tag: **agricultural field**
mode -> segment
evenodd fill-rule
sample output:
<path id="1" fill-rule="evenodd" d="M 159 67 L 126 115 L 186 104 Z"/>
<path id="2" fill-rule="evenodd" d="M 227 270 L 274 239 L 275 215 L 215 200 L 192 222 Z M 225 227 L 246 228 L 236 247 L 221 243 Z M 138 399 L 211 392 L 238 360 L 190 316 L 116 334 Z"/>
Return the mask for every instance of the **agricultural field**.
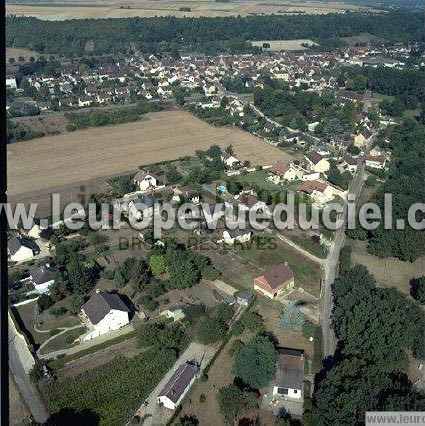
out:
<path id="1" fill-rule="evenodd" d="M 343 13 L 348 9 L 353 11 L 368 10 L 368 7 L 348 4 L 341 2 L 319 2 L 309 1 L 305 2 L 291 1 L 277 1 L 268 3 L 263 1 L 257 0 L 250 2 L 209 2 L 194 0 L 165 0 L 160 2 L 153 0 L 128 0 L 125 4 L 112 0 L 100 3 L 90 0 L 77 1 L 62 1 L 47 3 L 6 3 L 6 13 L 21 16 L 32 16 L 47 20 L 56 20 L 98 18 L 152 17 L 157 16 L 195 17 L 246 16 L 260 14 L 314 14 Z"/>
<path id="2" fill-rule="evenodd" d="M 239 129 L 213 127 L 183 111 L 164 111 L 146 114 L 146 120 L 119 125 L 85 129 L 62 135 L 49 136 L 8 145 L 8 194 L 12 202 L 39 202 L 40 208 L 48 209 L 52 193 L 59 192 L 63 201 L 79 201 L 79 194 L 83 191 L 87 197 L 91 193 L 102 191 L 106 177 L 135 172 L 141 166 L 194 154 L 197 149 L 207 149 L 210 145 L 215 144 L 225 147 L 232 143 L 236 154 L 242 161 L 249 159 L 253 165 L 272 163 L 285 155 L 282 151 Z"/>
<path id="3" fill-rule="evenodd" d="M 11 58 L 15 59 L 15 62 L 18 62 L 18 58 L 21 56 L 25 58 L 25 62 L 29 62 L 30 61 L 30 57 L 35 57 L 33 58 L 38 59 L 40 55 L 40 53 L 36 51 L 28 49 L 20 48 L 13 48 L 7 47 L 6 50 L 6 63 L 8 63 L 10 58 Z"/>
<path id="4" fill-rule="evenodd" d="M 318 44 L 308 39 L 298 39 L 296 40 L 269 40 L 253 41 L 250 43 L 254 46 L 263 47 L 264 44 L 268 44 L 270 47 L 265 48 L 265 50 L 270 51 L 285 51 L 302 50 L 306 49 L 305 45 L 313 46 Z"/>

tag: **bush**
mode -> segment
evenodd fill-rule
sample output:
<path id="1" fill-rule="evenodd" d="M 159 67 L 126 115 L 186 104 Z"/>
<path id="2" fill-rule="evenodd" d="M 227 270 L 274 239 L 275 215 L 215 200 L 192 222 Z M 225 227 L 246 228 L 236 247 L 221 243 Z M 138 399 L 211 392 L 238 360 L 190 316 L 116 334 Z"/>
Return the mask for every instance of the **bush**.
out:
<path id="1" fill-rule="evenodd" d="M 199 398 L 199 400 L 202 404 L 203 403 L 206 401 L 207 397 L 206 395 L 202 393 Z"/>

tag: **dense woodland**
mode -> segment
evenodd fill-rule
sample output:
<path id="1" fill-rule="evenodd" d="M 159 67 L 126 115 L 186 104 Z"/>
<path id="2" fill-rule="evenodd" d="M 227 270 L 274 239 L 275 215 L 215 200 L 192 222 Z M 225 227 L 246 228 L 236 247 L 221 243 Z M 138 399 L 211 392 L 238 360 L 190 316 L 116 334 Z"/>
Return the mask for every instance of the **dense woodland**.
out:
<path id="1" fill-rule="evenodd" d="M 335 305 L 333 316 L 334 330 L 339 341 L 332 367 L 328 367 L 318 379 L 318 383 L 314 395 L 312 411 L 305 413 L 303 420 L 308 425 L 357 425 L 364 424 L 364 411 L 420 411 L 425 409 L 425 395 L 414 390 L 407 376 L 409 362 L 405 351 L 411 350 L 416 357 L 421 358 L 425 356 L 423 342 L 425 326 L 425 316 L 418 304 L 409 300 L 395 289 L 385 289 L 376 287 L 374 278 L 364 266 L 357 266 L 343 273 L 333 286 Z"/>
<path id="2" fill-rule="evenodd" d="M 151 18 L 101 19 L 54 21 L 44 21 L 30 17 L 8 17 L 6 21 L 7 34 L 6 41 L 8 47 L 30 48 L 42 53 L 55 53 L 70 56 L 78 56 L 86 53 L 86 42 L 94 42 L 93 54 L 125 53 L 130 49 L 151 52 L 165 50 L 177 52 L 182 47 L 192 51 L 196 50 L 208 53 L 214 53 L 218 51 L 239 52 L 256 50 L 245 42 L 249 40 L 310 38 L 319 41 L 354 35 L 365 32 L 389 40 L 406 42 L 423 40 L 422 13 L 398 11 L 382 14 L 370 14 L 354 13 L 319 15 L 267 16 L 196 18 L 155 17 Z"/>

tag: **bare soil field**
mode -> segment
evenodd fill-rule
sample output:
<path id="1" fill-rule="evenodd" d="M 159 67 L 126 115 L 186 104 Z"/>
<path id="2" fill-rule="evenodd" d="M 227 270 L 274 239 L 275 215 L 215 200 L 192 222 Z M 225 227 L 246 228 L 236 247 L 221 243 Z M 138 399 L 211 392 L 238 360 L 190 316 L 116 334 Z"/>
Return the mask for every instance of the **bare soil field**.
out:
<path id="1" fill-rule="evenodd" d="M 47 20 L 55 20 L 99 18 L 151 17 L 158 16 L 194 17 L 243 16 L 258 14 L 297 14 L 302 13 L 311 14 L 343 13 L 348 9 L 352 11 L 368 10 L 367 7 L 336 2 L 312 2 L 283 1 L 269 2 L 256 0 L 248 2 L 238 1 L 223 3 L 211 2 L 196 0 L 166 0 L 162 1 L 148 0 L 129 0 L 124 4 L 115 0 L 106 1 L 100 4 L 90 0 L 83 1 L 62 1 L 47 3 L 6 4 L 6 13 L 21 16 L 32 16 Z M 183 11 L 179 9 L 189 7 L 191 11 Z"/>
<path id="2" fill-rule="evenodd" d="M 391 258 L 381 259 L 368 253 L 366 246 L 366 242 L 360 241 L 349 241 L 350 246 L 352 247 L 351 262 L 352 265 L 360 264 L 366 266 L 370 272 L 375 276 L 378 286 L 387 288 L 394 287 L 408 295 L 410 291 L 410 287 L 409 283 L 412 278 L 416 278 L 425 275 L 425 257 L 419 258 L 414 263 L 400 261 L 399 259 Z"/>
<path id="3" fill-rule="evenodd" d="M 272 51 L 284 51 L 303 50 L 307 48 L 302 45 L 307 45 L 312 46 L 318 44 L 308 39 L 298 39 L 296 40 L 269 40 L 253 41 L 250 43 L 254 46 L 263 47 L 263 43 L 267 43 L 271 46 L 265 50 Z"/>
<path id="4" fill-rule="evenodd" d="M 11 48 L 7 47 L 6 50 L 6 62 L 8 62 L 10 58 L 14 58 L 16 63 L 17 61 L 18 63 L 18 59 L 21 55 L 22 56 L 24 57 L 26 62 L 29 62 L 30 58 L 30 57 L 34 57 L 35 59 L 39 59 L 40 54 L 39 52 L 28 49 L 15 48 Z"/>
<path id="5" fill-rule="evenodd" d="M 145 115 L 147 120 L 119 125 L 86 129 L 61 135 L 49 136 L 8 145 L 7 157 L 8 171 L 8 194 L 11 202 L 39 202 L 41 208 L 49 207 L 52 193 L 59 192 L 63 201 L 78 201 L 81 193 L 86 195 L 103 190 L 106 177 L 135 172 L 139 166 L 151 164 L 160 161 L 177 159 L 182 156 L 194 155 L 196 149 L 205 149 L 214 143 L 224 147 L 232 144 L 236 154 L 242 161 L 249 159 L 253 165 L 264 164 L 271 164 L 278 158 L 287 161 L 293 157 L 279 149 L 268 145 L 259 139 L 236 128 L 225 128 L 213 127 L 183 111 L 165 111 Z"/>

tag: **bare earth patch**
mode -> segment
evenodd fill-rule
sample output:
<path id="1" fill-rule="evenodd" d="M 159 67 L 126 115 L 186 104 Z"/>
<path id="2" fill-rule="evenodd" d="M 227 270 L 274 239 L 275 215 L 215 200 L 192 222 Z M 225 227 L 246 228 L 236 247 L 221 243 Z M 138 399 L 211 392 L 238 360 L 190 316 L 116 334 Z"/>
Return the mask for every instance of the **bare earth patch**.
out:
<path id="1" fill-rule="evenodd" d="M 70 133 L 46 137 L 8 145 L 7 159 L 8 163 L 8 194 L 11 201 L 49 203 L 52 192 L 58 192 L 69 201 L 80 201 L 79 194 L 84 191 L 85 195 L 102 190 L 106 177 L 135 172 L 138 166 L 150 164 L 160 161 L 177 159 L 182 156 L 194 155 L 196 150 L 205 149 L 214 143 L 224 147 L 232 144 L 238 157 L 243 161 L 249 159 L 253 165 L 264 164 L 272 164 L 277 158 L 287 162 L 292 156 L 277 148 L 268 145 L 261 140 L 236 128 L 213 127 L 186 112 L 180 111 L 165 111 L 147 114 L 146 120 L 119 125 L 86 129 Z"/>
<path id="2" fill-rule="evenodd" d="M 29 422 L 30 413 L 23 400 L 20 393 L 11 374 L 9 374 L 9 419 L 10 417 L 9 426 L 28 424 Z"/>

